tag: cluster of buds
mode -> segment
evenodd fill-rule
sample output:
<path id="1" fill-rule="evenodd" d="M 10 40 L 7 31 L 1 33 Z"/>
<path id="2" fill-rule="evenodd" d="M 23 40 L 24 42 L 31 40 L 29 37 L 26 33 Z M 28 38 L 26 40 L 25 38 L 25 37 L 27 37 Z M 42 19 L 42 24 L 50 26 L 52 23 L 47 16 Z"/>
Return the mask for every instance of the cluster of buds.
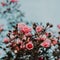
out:
<path id="1" fill-rule="evenodd" d="M 60 52 L 59 46 L 60 44 L 59 40 L 60 38 L 60 34 L 59 32 L 58 37 L 54 35 L 55 34 L 51 31 L 46 31 L 49 29 L 53 27 L 53 25 L 49 23 L 46 24 L 46 27 L 43 26 L 35 23 L 33 23 L 32 27 L 28 26 L 24 23 L 17 23 L 19 24 L 15 24 L 17 25 L 12 27 L 15 28 L 11 31 L 10 29 L 9 31 L 6 38 L 4 38 L 3 42 L 7 45 L 9 45 L 5 47 L 9 47 L 7 48 L 11 49 L 12 53 L 13 51 L 15 55 L 16 53 L 16 56 L 15 60 L 20 60 L 16 57 L 20 57 L 22 56 L 23 57 L 25 55 L 30 55 L 30 56 L 29 60 L 46 60 L 44 59 L 48 60 L 50 59 L 46 57 L 49 57 L 47 56 L 47 52 L 50 48 L 51 49 L 52 46 L 54 46 L 58 45 L 58 48 L 57 49 L 59 49 Z M 56 52 L 54 55 L 54 53 L 56 50 L 56 49 L 54 49 L 52 55 L 53 53 L 54 58 L 55 59 L 59 59 L 59 57 L 60 53 L 57 57 Z M 57 58 L 55 58 L 56 55 Z M 33 34 L 32 32 L 33 30 Z M 42 55 L 42 59 L 41 57 Z M 52 60 L 51 58 L 50 60 Z"/>

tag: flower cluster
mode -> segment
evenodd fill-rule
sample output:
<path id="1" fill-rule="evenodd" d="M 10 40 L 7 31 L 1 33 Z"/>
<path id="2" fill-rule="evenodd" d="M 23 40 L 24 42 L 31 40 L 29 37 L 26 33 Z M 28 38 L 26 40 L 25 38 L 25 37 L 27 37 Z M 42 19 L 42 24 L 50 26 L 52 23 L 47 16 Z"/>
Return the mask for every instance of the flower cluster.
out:
<path id="1" fill-rule="evenodd" d="M 60 51 L 59 53 L 60 49 L 60 45 L 59 47 L 60 44 L 59 40 L 60 42 L 59 38 L 60 40 L 60 32 L 58 32 L 58 36 L 54 35 L 55 34 L 51 31 L 48 31 L 49 29 L 53 27 L 53 25 L 49 23 L 46 24 L 46 26 L 38 25 L 40 24 L 33 23 L 32 27 L 28 26 L 24 23 L 17 23 L 19 24 L 15 24 L 17 25 L 12 27 L 15 28 L 11 31 L 10 29 L 9 31 L 6 38 L 5 37 L 3 41 L 6 45 L 6 48 L 9 48 L 15 55 L 15 56 L 14 60 L 23 60 L 21 59 L 26 60 L 24 59 L 29 60 L 56 60 L 54 59 L 58 60 L 60 57 Z M 58 27 L 59 29 L 59 24 Z M 58 47 L 56 47 L 57 45 Z"/>

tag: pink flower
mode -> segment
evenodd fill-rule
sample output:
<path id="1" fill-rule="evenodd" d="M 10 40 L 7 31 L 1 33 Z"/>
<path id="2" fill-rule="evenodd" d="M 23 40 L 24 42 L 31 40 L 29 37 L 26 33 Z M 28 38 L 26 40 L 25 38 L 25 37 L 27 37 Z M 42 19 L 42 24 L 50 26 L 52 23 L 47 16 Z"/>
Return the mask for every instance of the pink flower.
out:
<path id="1" fill-rule="evenodd" d="M 9 41 L 9 38 L 4 38 L 3 42 L 6 43 L 10 42 Z"/>
<path id="2" fill-rule="evenodd" d="M 19 1 L 17 0 L 11 0 L 11 2 L 14 2 L 12 3 Z"/>
<path id="3" fill-rule="evenodd" d="M 52 45 L 53 45 L 57 44 L 57 40 L 58 39 L 54 38 L 52 40 Z"/>
<path id="4" fill-rule="evenodd" d="M 37 26 L 36 28 L 36 32 L 41 32 L 43 29 L 43 27 L 41 26 Z"/>
<path id="5" fill-rule="evenodd" d="M 45 39 L 46 41 L 47 36 L 46 38 L 46 35 L 41 35 L 39 36 L 40 40 L 44 41 Z"/>
<path id="6" fill-rule="evenodd" d="M 25 24 L 23 23 L 18 23 L 18 28 L 21 32 L 25 33 L 29 33 L 31 30 L 32 29 Z"/>
<path id="7" fill-rule="evenodd" d="M 24 26 L 22 30 L 21 31 L 26 34 L 27 33 L 31 32 L 31 28 L 27 27 L 29 26 Z"/>
<path id="8" fill-rule="evenodd" d="M 26 48 L 29 50 L 33 49 L 33 47 L 34 47 L 32 42 L 28 42 L 26 45 Z"/>
<path id="9" fill-rule="evenodd" d="M 46 48 L 50 47 L 51 41 L 48 39 L 45 40 L 45 41 L 41 43 L 41 47 L 42 46 Z"/>
<path id="10" fill-rule="evenodd" d="M 57 26 L 60 30 L 60 24 L 59 24 Z"/>
<path id="11" fill-rule="evenodd" d="M 3 2 L 1 2 L 1 4 L 2 6 L 6 6 L 7 4 Z"/>
<path id="12" fill-rule="evenodd" d="M 24 26 L 28 26 L 24 23 L 18 23 L 18 29 L 22 29 Z"/>

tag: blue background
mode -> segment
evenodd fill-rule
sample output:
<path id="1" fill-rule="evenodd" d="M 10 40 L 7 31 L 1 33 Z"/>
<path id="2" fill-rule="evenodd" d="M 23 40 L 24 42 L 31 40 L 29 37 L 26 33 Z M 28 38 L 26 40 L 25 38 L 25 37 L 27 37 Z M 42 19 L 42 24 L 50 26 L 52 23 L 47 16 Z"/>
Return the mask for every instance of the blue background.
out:
<path id="1" fill-rule="evenodd" d="M 22 4 L 21 8 L 25 13 L 25 15 L 27 20 L 41 22 L 42 20 L 43 24 L 45 22 L 50 22 L 55 25 L 59 24 L 60 22 L 60 0 L 20 0 L 21 6 Z"/>

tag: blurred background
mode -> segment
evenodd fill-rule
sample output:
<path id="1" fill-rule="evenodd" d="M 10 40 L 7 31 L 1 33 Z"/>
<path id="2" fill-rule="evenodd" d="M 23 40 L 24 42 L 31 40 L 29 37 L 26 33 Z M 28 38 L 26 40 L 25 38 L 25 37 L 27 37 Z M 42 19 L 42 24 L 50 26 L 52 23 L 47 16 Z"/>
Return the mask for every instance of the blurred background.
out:
<path id="1" fill-rule="evenodd" d="M 34 22 L 44 22 L 42 23 L 50 22 L 56 26 L 58 24 L 60 24 L 60 0 L 20 0 L 21 7 L 20 8 L 25 14 L 25 18 L 24 19 L 25 21 Z M 0 24 L 5 24 L 6 26 L 6 20 L 2 19 L 2 21 L 0 18 Z M 1 2 L 2 0 L 0 0 Z M 6 0 L 3 0 L 4 1 Z"/>
<path id="2" fill-rule="evenodd" d="M 50 22 L 55 25 L 60 23 L 60 0 L 20 0 L 21 5 L 21 9 L 25 12 L 26 20 L 34 22 L 32 21 L 40 22 L 44 22 L 42 23 L 49 22 Z"/>

